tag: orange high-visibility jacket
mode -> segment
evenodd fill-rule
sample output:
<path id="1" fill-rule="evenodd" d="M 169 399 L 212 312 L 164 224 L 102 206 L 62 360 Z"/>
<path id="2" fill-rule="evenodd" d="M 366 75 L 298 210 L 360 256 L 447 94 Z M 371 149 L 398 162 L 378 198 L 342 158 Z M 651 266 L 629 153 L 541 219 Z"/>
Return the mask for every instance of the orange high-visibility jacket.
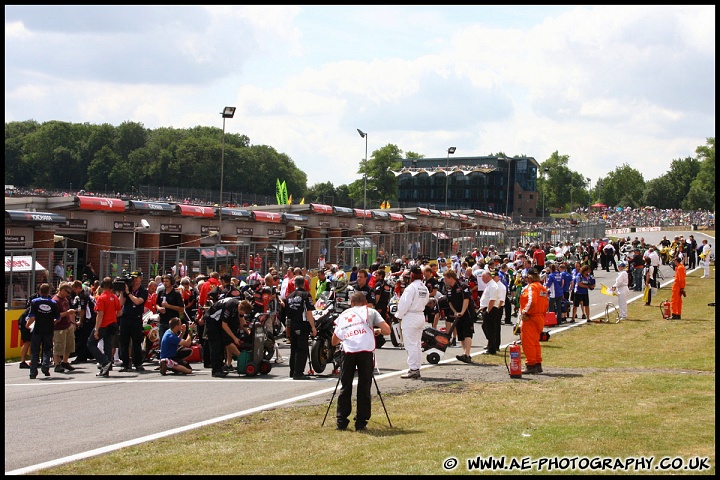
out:
<path id="1" fill-rule="evenodd" d="M 520 297 L 520 309 L 522 314 L 526 313 L 530 315 L 543 315 L 548 311 L 549 301 L 548 290 L 539 282 L 534 282 L 527 285 L 522 291 Z"/>

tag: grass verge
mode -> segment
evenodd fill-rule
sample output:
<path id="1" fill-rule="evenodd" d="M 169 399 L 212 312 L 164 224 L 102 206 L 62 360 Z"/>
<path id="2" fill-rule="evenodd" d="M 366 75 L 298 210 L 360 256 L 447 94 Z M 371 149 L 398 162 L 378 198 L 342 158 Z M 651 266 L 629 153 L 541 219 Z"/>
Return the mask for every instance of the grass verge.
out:
<path id="1" fill-rule="evenodd" d="M 637 301 L 629 304 L 629 320 L 616 324 L 591 324 L 555 336 L 543 346 L 543 366 L 551 380 L 488 382 L 467 381 L 383 397 L 395 428 L 387 426 L 380 402 L 374 397 L 372 428 L 366 434 L 334 431 L 332 411 L 324 428 L 319 428 L 327 406 L 302 406 L 267 411 L 100 456 L 37 472 L 41 474 L 291 474 L 428 474 L 447 473 L 442 464 L 450 457 L 458 458 L 460 464 L 449 473 L 468 473 L 467 460 L 487 456 L 537 460 L 545 457 L 625 459 L 631 457 L 653 457 L 656 465 L 662 457 L 681 458 L 686 464 L 696 457 L 708 458 L 709 470 L 552 470 L 533 468 L 512 473 L 604 473 L 715 474 L 715 309 L 707 304 L 715 301 L 715 281 L 700 279 L 701 271 L 689 276 L 681 321 L 662 320 L 658 306 L 670 289 L 662 289 L 650 308 Z M 487 361 L 501 363 L 501 357 L 489 357 Z M 485 473 L 511 473 L 503 469 Z"/>

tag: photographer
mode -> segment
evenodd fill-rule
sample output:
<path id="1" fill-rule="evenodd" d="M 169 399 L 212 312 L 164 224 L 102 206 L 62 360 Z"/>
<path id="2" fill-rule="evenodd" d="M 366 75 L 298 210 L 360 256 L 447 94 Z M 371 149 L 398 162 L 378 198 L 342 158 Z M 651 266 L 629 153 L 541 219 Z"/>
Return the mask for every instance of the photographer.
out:
<path id="1" fill-rule="evenodd" d="M 333 346 L 342 343 L 344 354 L 341 378 L 342 385 L 338 399 L 336 428 L 344 431 L 349 423 L 348 418 L 352 410 L 351 400 L 353 379 L 357 369 L 358 375 L 357 398 L 357 414 L 355 420 L 355 431 L 364 431 L 371 416 L 371 388 L 374 364 L 375 336 L 386 335 L 390 334 L 390 328 L 375 309 L 368 308 L 365 295 L 361 292 L 354 292 L 350 299 L 351 308 L 343 312 L 337 320 L 332 340 Z"/>
<path id="2" fill-rule="evenodd" d="M 122 362 L 121 372 L 127 372 L 132 371 L 130 355 L 130 344 L 132 340 L 132 361 L 137 372 L 146 371 L 142 365 L 144 359 L 142 354 L 143 332 L 143 323 L 142 319 L 145 303 L 148 297 L 148 291 L 142 285 L 142 272 L 135 271 L 130 274 L 131 282 L 124 285 L 124 290 L 120 292 L 119 299 L 122 306 L 122 315 L 119 320 L 120 334 L 120 349 L 119 356 Z"/>
<path id="3" fill-rule="evenodd" d="M 191 337 L 187 332 L 186 324 L 182 324 L 179 318 L 175 317 L 169 321 L 169 328 L 165 333 L 161 340 L 160 359 L 160 372 L 162 376 L 166 375 L 168 370 L 178 373 L 188 374 L 192 373 L 192 367 L 184 359 L 193 352 L 190 348 L 192 341 Z"/>

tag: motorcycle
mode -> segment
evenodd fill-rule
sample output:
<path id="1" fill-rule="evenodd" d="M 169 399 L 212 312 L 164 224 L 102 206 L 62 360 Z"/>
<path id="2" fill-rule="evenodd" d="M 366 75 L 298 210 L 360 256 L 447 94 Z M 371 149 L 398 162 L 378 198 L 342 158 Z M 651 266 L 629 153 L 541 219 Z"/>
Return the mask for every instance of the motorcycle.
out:
<path id="1" fill-rule="evenodd" d="M 398 308 L 399 296 L 397 295 L 393 295 L 388 304 L 388 322 L 390 326 L 390 340 L 394 347 L 404 347 L 401 326 L 401 320 L 396 317 Z"/>
<path id="2" fill-rule="evenodd" d="M 342 356 L 337 354 L 341 347 L 332 345 L 332 340 L 336 319 L 340 313 L 349 307 L 348 299 L 354 289 L 350 286 L 341 285 L 341 291 L 336 288 L 337 284 L 333 283 L 330 291 L 324 292 L 316 302 L 313 314 L 317 334 L 310 341 L 310 360 L 312 369 L 317 373 L 322 373 L 329 362 L 333 362 L 333 374 L 338 373 Z"/>
<path id="3" fill-rule="evenodd" d="M 146 308 L 146 310 L 143 315 L 143 337 L 142 350 L 144 362 L 148 362 L 152 361 L 154 357 L 159 358 L 160 350 L 160 345 L 161 339 L 159 335 L 159 315 Z"/>
<path id="4" fill-rule="evenodd" d="M 274 357 L 275 355 L 276 363 L 281 363 L 282 360 L 276 340 L 284 331 L 284 327 L 280 321 L 279 321 L 277 312 L 270 312 L 266 313 L 255 313 L 255 321 L 261 323 L 265 331 L 265 336 L 264 353 L 263 358 L 268 361 Z"/>
<path id="5" fill-rule="evenodd" d="M 335 348 L 332 344 L 332 338 L 334 330 L 334 322 L 337 317 L 334 307 L 334 289 L 329 292 L 324 292 L 316 302 L 315 309 L 313 313 L 316 331 L 316 335 L 311 338 L 310 355 L 310 360 L 312 368 L 314 372 L 321 373 L 325 370 L 327 363 L 334 360 Z"/>

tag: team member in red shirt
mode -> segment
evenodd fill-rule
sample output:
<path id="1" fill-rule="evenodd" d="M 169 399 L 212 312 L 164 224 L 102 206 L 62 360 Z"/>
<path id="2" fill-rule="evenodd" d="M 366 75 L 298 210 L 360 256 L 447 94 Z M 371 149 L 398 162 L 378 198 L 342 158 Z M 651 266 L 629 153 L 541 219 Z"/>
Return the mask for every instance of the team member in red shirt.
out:
<path id="1" fill-rule="evenodd" d="M 540 247 L 536 246 L 533 253 L 532 257 L 535 268 L 538 273 L 542 272 L 545 266 L 545 254 L 544 250 Z"/>
<path id="2" fill-rule="evenodd" d="M 119 298 L 113 293 L 112 286 L 113 280 L 109 277 L 105 277 L 101 285 L 102 291 L 97 300 L 95 309 L 97 313 L 95 328 L 92 335 L 88 338 L 88 346 L 94 357 L 102 366 L 97 376 L 108 377 L 110 369 L 112 368 L 112 346 L 111 337 L 118 332 L 117 318 L 121 313 L 122 308 Z M 104 352 L 100 351 L 97 345 L 101 339 L 104 339 Z"/>

